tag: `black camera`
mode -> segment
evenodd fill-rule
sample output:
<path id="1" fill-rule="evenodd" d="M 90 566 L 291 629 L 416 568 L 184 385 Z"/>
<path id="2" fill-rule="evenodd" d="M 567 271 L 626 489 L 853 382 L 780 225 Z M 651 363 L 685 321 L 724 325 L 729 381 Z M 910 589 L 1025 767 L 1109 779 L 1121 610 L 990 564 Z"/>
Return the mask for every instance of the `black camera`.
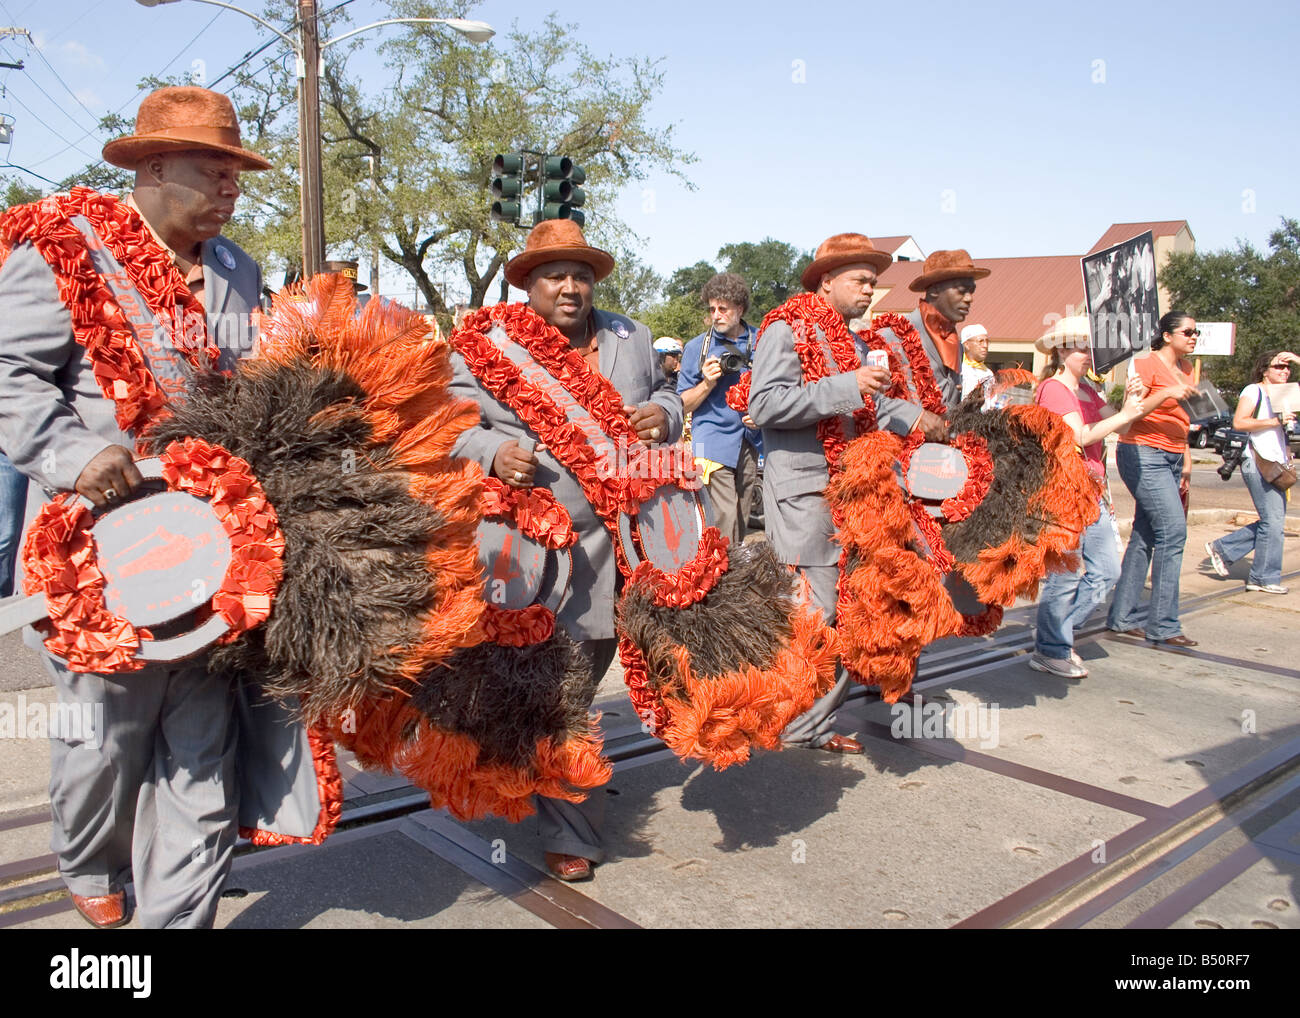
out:
<path id="1" fill-rule="evenodd" d="M 744 355 L 734 352 L 725 352 L 720 355 L 719 360 L 722 372 L 725 374 L 736 373 L 750 368 L 750 361 Z"/>
<path id="2" fill-rule="evenodd" d="M 1242 432 L 1229 432 L 1225 438 L 1221 450 L 1223 462 L 1216 470 L 1222 480 L 1228 481 L 1245 456 L 1248 440 Z"/>

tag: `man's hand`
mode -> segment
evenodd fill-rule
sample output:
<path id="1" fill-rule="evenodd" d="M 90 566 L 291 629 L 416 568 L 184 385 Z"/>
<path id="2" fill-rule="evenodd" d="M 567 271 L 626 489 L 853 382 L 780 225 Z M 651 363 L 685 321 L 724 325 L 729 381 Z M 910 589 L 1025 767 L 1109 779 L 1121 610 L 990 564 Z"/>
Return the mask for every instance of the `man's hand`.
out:
<path id="1" fill-rule="evenodd" d="M 712 385 L 717 382 L 722 373 L 720 358 L 713 356 L 706 359 L 702 367 L 702 375 L 704 380 Z"/>
<path id="2" fill-rule="evenodd" d="M 647 403 L 640 407 L 624 406 L 622 410 L 630 415 L 630 422 L 636 431 L 638 439 L 644 442 L 659 442 L 668 440 L 668 420 L 666 411 L 656 403 Z"/>
<path id="3" fill-rule="evenodd" d="M 948 438 L 948 427 L 946 419 L 927 410 L 923 410 L 916 424 L 916 430 L 920 430 L 928 442 L 946 442 Z"/>
<path id="4" fill-rule="evenodd" d="M 746 428 L 753 429 L 757 427 L 749 414 L 747 413 L 742 416 L 742 422 Z"/>
<path id="5" fill-rule="evenodd" d="M 532 486 L 538 461 L 534 452 L 524 453 L 513 439 L 500 445 L 493 459 L 492 473 L 511 487 L 523 488 Z"/>
<path id="6" fill-rule="evenodd" d="M 877 393 L 883 389 L 891 377 L 887 368 L 868 366 L 862 366 L 855 370 L 855 375 L 859 390 L 864 399 Z"/>
<path id="7" fill-rule="evenodd" d="M 143 483 L 143 479 L 135 465 L 131 452 L 122 446 L 114 445 L 106 448 L 87 464 L 77 479 L 74 488 L 77 493 L 86 497 L 98 508 L 103 508 L 113 501 L 123 498 Z"/>

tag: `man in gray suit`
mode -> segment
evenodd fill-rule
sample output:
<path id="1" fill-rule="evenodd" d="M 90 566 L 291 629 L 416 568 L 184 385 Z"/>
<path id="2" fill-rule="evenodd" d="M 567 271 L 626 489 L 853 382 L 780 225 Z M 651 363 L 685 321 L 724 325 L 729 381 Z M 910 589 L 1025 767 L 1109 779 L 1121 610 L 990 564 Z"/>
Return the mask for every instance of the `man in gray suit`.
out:
<path id="1" fill-rule="evenodd" d="M 132 873 L 141 925 L 210 927 L 237 840 L 234 697 L 228 681 L 208 674 L 205 657 L 119 675 L 72 672 L 48 653 L 41 654 L 61 702 L 102 710 L 102 730 L 51 739 L 52 848 L 77 909 L 93 925 L 106 929 L 128 921 L 125 880 Z M 161 391 L 168 396 L 183 390 L 188 372 L 180 303 L 168 296 L 146 296 L 141 265 L 166 257 L 174 267 L 170 282 L 187 286 L 207 311 L 210 339 L 222 346 L 220 368 L 230 368 L 251 343 L 250 313 L 258 306 L 262 274 L 251 258 L 219 233 L 235 208 L 240 171 L 270 167 L 262 157 L 241 147 L 235 111 L 227 98 L 201 88 L 163 88 L 142 101 L 134 134 L 106 144 L 104 159 L 135 171 L 135 192 L 122 203 L 136 209 L 147 231 L 110 196 L 66 195 L 66 222 L 80 232 L 84 250 L 131 325 L 131 339 Z M 75 490 L 101 508 L 111 506 L 142 483 L 132 451 L 147 418 L 122 431 L 114 400 L 125 396 L 130 379 L 102 388 L 84 326 L 77 326 L 56 285 L 56 274 L 36 245 L 27 241 L 14 247 L 0 270 L 0 447 L 28 479 L 28 519 L 51 494 Z M 136 241 L 121 264 L 103 238 L 110 219 L 135 232 Z M 29 646 L 41 647 L 38 633 L 27 631 Z"/>
<path id="2" fill-rule="evenodd" d="M 577 225 L 569 220 L 543 221 L 531 231 L 524 251 L 509 262 L 504 270 L 510 284 L 528 292 L 530 308 L 562 334 L 587 364 L 616 387 L 639 439 L 648 443 L 675 442 L 682 432 L 682 402 L 660 368 L 649 329 L 639 322 L 593 308 L 594 285 L 610 273 L 615 261 L 609 253 L 589 246 Z M 455 354 L 453 393 L 479 402 L 481 425 L 461 435 L 453 454 L 477 461 L 485 472 L 516 488 L 546 487 L 569 512 L 580 540 L 572 549 L 573 570 L 569 588 L 559 606 L 555 622 L 584 647 L 598 682 L 610 665 L 617 650 L 614 607 L 620 581 L 609 531 L 593 510 L 576 478 L 542 445 L 510 408 L 497 401 L 474 377 L 459 354 Z M 603 859 L 600 830 L 604 806 L 604 789 L 593 789 L 583 803 L 538 797 L 539 828 L 548 867 L 560 880 L 589 879 L 592 865 Z"/>
<path id="3" fill-rule="evenodd" d="M 834 528 L 823 492 L 829 481 L 826 454 L 816 428 L 821 419 L 843 417 L 847 437 L 854 437 L 851 413 L 873 399 L 879 426 L 905 435 L 917 421 L 906 403 L 877 395 L 890 378 L 886 368 L 865 366 L 868 349 L 859 337 L 853 338 L 862 367 L 812 381 L 806 381 L 791 328 L 786 321 L 776 320 L 761 334 L 755 349 L 749 406 L 750 417 L 762 430 L 766 458 L 763 485 L 766 531 L 778 559 L 797 569 L 810 585 L 813 601 L 830 626 L 835 623 L 840 549 L 834 540 Z M 822 243 L 802 277 L 803 283 L 847 323 L 867 313 L 877 277 L 893 260 L 861 234 L 839 234 Z M 850 753 L 862 753 L 861 743 L 832 731 L 834 713 L 848 691 L 849 677 L 841 665 L 835 687 L 786 729 L 782 739 L 789 745 Z M 816 326 L 817 340 L 823 347 L 830 370 L 835 370 L 823 328 Z"/>
<path id="4" fill-rule="evenodd" d="M 921 338 L 923 347 L 949 414 L 960 404 L 962 397 L 962 348 L 956 329 L 968 316 L 976 286 L 976 280 L 990 275 L 990 269 L 975 266 L 965 249 L 935 251 L 925 261 L 922 273 L 908 285 L 910 290 L 924 295 L 917 308 L 906 316 Z M 904 418 L 914 418 L 929 441 L 946 441 L 946 426 L 932 414 L 922 410 L 919 396 L 912 385 L 913 395 L 910 407 L 902 411 Z M 890 328 L 879 330 L 882 337 L 903 360 L 907 359 L 900 340 Z M 911 381 L 910 371 L 904 374 Z"/>

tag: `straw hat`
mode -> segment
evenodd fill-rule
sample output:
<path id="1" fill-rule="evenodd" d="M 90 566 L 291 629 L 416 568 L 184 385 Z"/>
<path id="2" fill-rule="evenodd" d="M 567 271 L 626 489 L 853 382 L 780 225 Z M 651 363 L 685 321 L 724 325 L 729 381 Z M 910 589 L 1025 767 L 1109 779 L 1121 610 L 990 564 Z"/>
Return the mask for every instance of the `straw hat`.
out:
<path id="1" fill-rule="evenodd" d="M 1056 347 L 1088 348 L 1090 342 L 1089 321 L 1087 315 L 1077 315 L 1059 319 L 1052 328 L 1034 343 L 1039 352 L 1047 353 Z"/>

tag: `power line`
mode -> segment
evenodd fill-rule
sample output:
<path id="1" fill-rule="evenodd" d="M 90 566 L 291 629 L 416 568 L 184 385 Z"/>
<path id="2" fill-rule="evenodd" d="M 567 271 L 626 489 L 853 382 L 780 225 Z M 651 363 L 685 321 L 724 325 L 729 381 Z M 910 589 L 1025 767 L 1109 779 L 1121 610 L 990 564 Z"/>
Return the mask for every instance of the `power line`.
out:
<path id="1" fill-rule="evenodd" d="M 96 126 L 101 118 L 88 108 L 62 78 L 45 56 L 40 47 L 36 46 L 29 33 L 27 40 L 31 43 L 31 47 L 67 92 L 91 118 Z"/>
<path id="2" fill-rule="evenodd" d="M 50 96 L 33 76 L 27 68 L 22 68 L 27 78 L 42 95 L 72 123 L 75 128 L 79 130 L 83 129 L 83 125 L 79 122 L 65 109 L 64 105 Z M 97 128 L 100 118 L 87 110 Z"/>
<path id="3" fill-rule="evenodd" d="M 38 114 L 25 104 L 19 96 L 10 89 L 6 89 L 6 94 L 16 102 L 39 124 L 61 141 L 65 142 L 68 146 L 62 152 L 73 148 L 92 159 L 97 157 L 79 147 L 80 138 L 75 141 L 70 141 L 42 119 Z M 35 165 L 39 165 L 46 160 L 42 160 Z"/>
<path id="4" fill-rule="evenodd" d="M 0 168 L 10 168 L 15 169 L 41 180 L 54 186 L 60 186 L 60 182 L 53 181 L 31 170 L 17 164 L 9 163 L 0 164 Z"/>

